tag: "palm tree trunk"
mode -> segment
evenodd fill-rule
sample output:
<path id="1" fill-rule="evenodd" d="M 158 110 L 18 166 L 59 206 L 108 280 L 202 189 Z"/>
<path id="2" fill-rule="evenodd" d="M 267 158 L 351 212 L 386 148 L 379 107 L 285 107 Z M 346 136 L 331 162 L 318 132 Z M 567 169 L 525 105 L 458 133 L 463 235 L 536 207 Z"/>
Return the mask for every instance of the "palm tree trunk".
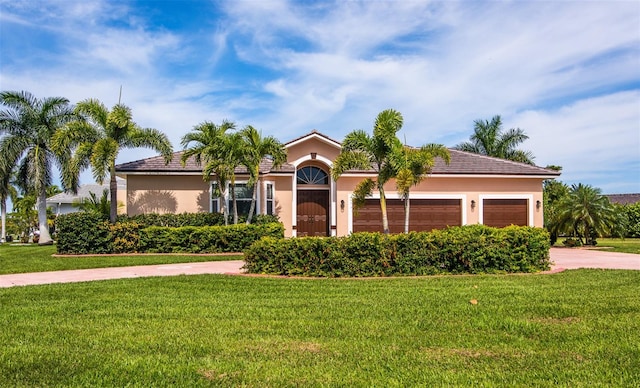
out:
<path id="1" fill-rule="evenodd" d="M 236 196 L 235 185 L 235 175 L 232 179 L 231 184 L 231 192 L 233 208 L 233 221 L 234 225 L 238 225 L 238 213 Z"/>
<path id="2" fill-rule="evenodd" d="M 228 224 L 228 213 L 226 201 L 226 182 L 221 181 L 223 180 L 218 180 L 218 186 L 220 194 L 219 202 L 220 204 L 220 210 L 222 211 L 224 220 L 224 225 L 227 226 Z"/>
<path id="3" fill-rule="evenodd" d="M 40 236 L 39 237 L 39 245 L 49 245 L 53 243 L 52 239 L 49 232 L 47 220 L 46 205 L 46 187 L 43 185 L 40 190 L 36 203 L 38 212 L 38 220 Z"/>
<path id="4" fill-rule="evenodd" d="M 257 198 L 257 193 L 259 181 L 256 179 L 253 186 L 252 200 L 250 206 L 249 213 L 246 222 L 247 226 L 251 223 L 252 217 L 256 206 Z"/>
<path id="5" fill-rule="evenodd" d="M 409 232 L 410 209 L 410 201 L 409 194 L 407 193 L 404 198 L 404 214 L 405 218 L 404 223 L 404 232 L 405 234 Z"/>
<path id="6" fill-rule="evenodd" d="M 117 216 L 117 185 L 115 167 L 115 160 L 110 167 L 110 223 L 115 224 Z"/>
<path id="7" fill-rule="evenodd" d="M 1 228 L 0 243 L 2 243 L 6 242 L 6 212 L 7 208 L 6 203 L 6 198 L 2 198 L 0 202 L 1 214 Z"/>
<path id="8" fill-rule="evenodd" d="M 382 185 L 379 185 L 378 187 L 380 195 L 380 203 L 382 215 L 383 231 L 386 235 L 390 233 L 387 212 L 386 199 Z"/>

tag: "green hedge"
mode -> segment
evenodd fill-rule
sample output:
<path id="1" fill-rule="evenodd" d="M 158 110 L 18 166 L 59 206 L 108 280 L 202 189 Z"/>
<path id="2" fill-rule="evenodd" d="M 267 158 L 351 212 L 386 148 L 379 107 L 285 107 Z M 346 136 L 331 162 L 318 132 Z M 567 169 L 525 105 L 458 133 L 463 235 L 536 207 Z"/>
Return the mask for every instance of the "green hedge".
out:
<path id="1" fill-rule="evenodd" d="M 206 213 L 201 213 L 158 214 L 153 213 L 134 215 L 135 216 L 120 215 L 117 220 L 119 223 L 124 222 L 134 222 L 138 224 L 143 228 L 153 226 L 177 227 L 188 226 L 220 226 L 224 225 L 224 216 L 220 213 Z M 257 215 L 252 218 L 252 224 L 258 224 L 275 223 L 279 222 L 277 216 L 271 215 Z M 246 217 L 239 217 L 239 223 L 245 223 Z M 233 224 L 232 216 L 229 216 L 228 224 Z"/>
<path id="2" fill-rule="evenodd" d="M 140 250 L 146 252 L 154 252 L 171 253 L 175 252 L 198 253 L 241 252 L 255 242 L 263 237 L 284 238 L 284 227 L 280 222 L 260 225 L 247 225 L 243 224 L 224 226 L 209 226 L 197 227 L 187 226 L 174 228 L 153 226 L 140 230 Z"/>
<path id="3" fill-rule="evenodd" d="M 258 241 L 245 251 L 245 267 L 249 273 L 263 273 L 283 275 L 338 277 L 413 275 L 448 273 L 534 272 L 549 269 L 549 235 L 544 229 L 514 226 L 500 229 L 477 225 L 471 225 L 427 232 L 414 232 L 406 234 L 386 235 L 375 233 L 358 233 L 342 238 L 319 238 L 265 239 Z"/>
<path id="4" fill-rule="evenodd" d="M 249 225 L 244 224 L 225 226 L 184 226 L 178 227 L 156 226 L 145 226 L 152 220 L 186 221 L 190 216 L 184 214 L 175 218 L 150 216 L 146 218 L 120 218 L 116 224 L 110 224 L 104 217 L 89 213 L 78 212 L 59 216 L 56 221 L 57 232 L 57 254 L 94 254 L 148 252 L 161 253 L 181 252 L 198 253 L 241 252 L 257 240 L 265 236 L 283 238 L 284 229 L 281 223 L 264 223 L 274 218 L 259 217 L 258 223 Z M 207 220 L 207 217 L 193 217 L 194 220 Z"/>
<path id="5" fill-rule="evenodd" d="M 56 246 L 58 254 L 77 254 L 100 253 L 111 253 L 112 249 L 108 220 L 98 214 L 82 212 L 77 212 L 58 216 L 55 221 L 57 238 L 57 242 Z"/>

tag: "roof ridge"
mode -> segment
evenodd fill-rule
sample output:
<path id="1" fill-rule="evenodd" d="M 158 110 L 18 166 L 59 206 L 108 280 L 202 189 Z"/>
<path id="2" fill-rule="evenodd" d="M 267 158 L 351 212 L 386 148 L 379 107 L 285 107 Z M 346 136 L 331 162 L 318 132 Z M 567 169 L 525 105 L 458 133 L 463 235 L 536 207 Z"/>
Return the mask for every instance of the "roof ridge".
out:
<path id="1" fill-rule="evenodd" d="M 311 131 L 306 134 L 303 135 L 293 139 L 283 144 L 286 147 L 291 144 L 299 141 L 305 138 L 313 135 L 317 135 L 341 146 L 341 142 L 332 138 L 329 136 L 321 132 L 316 129 L 312 129 Z"/>
<path id="2" fill-rule="evenodd" d="M 473 156 L 505 163 L 515 165 L 521 167 L 525 167 L 538 169 L 547 172 L 556 173 L 560 175 L 559 171 L 549 169 L 536 165 L 532 165 L 527 163 L 519 162 L 507 159 L 476 153 L 460 150 L 453 148 L 447 147 L 451 151 L 467 154 Z"/>

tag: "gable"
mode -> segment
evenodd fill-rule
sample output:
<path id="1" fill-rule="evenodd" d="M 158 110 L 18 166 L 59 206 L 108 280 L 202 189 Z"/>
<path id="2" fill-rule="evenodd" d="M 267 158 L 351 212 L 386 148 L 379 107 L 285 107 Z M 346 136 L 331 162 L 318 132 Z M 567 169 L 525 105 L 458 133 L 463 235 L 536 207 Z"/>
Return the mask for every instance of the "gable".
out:
<path id="1" fill-rule="evenodd" d="M 285 144 L 285 148 L 287 149 L 287 161 L 292 164 L 298 164 L 302 159 L 307 159 L 314 154 L 317 156 L 321 156 L 322 159 L 327 159 L 331 162 L 336 159 L 341 149 L 340 143 L 314 130 L 309 134 L 293 140 Z"/>

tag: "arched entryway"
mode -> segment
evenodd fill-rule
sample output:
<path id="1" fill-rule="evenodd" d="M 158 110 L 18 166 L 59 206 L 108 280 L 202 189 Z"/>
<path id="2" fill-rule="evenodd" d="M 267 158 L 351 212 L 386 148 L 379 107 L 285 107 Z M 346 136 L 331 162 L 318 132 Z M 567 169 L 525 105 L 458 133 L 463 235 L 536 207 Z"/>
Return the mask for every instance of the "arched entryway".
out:
<path id="1" fill-rule="evenodd" d="M 330 187 L 329 176 L 326 170 L 316 165 L 304 165 L 298 168 L 296 175 L 297 196 L 296 213 L 296 235 L 300 237 L 309 236 L 329 236 L 329 231 Z"/>

